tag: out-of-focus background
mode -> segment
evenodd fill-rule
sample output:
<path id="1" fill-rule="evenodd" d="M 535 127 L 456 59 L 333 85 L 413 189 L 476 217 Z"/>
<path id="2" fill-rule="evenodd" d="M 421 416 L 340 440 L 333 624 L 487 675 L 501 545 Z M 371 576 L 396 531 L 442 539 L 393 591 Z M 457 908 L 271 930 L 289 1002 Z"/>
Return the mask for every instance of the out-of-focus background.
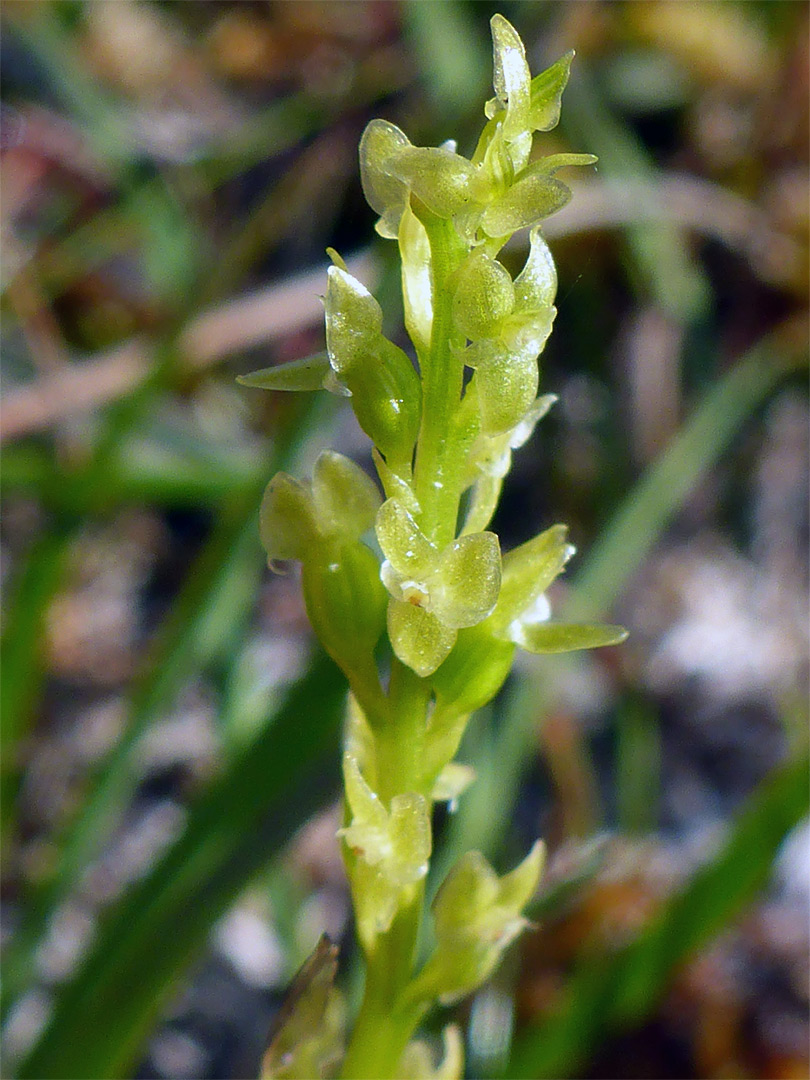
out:
<path id="1" fill-rule="evenodd" d="M 383 303 L 390 333 L 400 334 L 393 245 L 377 240 L 359 185 L 355 146 L 368 119 L 383 115 L 424 145 L 455 137 L 470 154 L 492 89 L 488 18 L 498 9 L 520 29 L 535 73 L 572 47 L 578 51 L 559 129 L 539 139 L 541 153 L 567 148 L 599 154 L 599 167 L 570 174 L 574 202 L 546 223 L 561 275 L 556 328 L 543 357 L 543 387 L 561 400 L 517 459 L 495 526 L 508 548 L 556 521 L 568 522 L 579 553 L 553 602 L 557 611 L 622 620 L 632 634 L 623 648 L 520 664 L 503 695 L 475 720 L 460 755 L 480 777 L 454 814 L 439 819 L 434 885 L 458 851 L 477 846 L 505 870 L 542 834 L 550 861 L 528 932 L 492 982 L 459 1010 L 467 1026 L 468 1076 L 804 1079 L 808 1074 L 807 580 L 808 8 L 804 2 L 229 2 L 5 1 L 2 45 L 3 807 L 4 1076 L 222 1078 L 253 1076 L 288 980 L 324 929 L 344 943 L 342 969 L 350 992 L 358 980 L 336 838 L 341 682 L 311 644 L 294 574 L 271 576 L 257 541 L 257 507 L 264 484 L 279 466 L 303 475 L 326 444 L 369 464 L 367 443 L 337 398 L 273 395 L 236 386 L 235 375 L 320 350 L 327 245 L 336 246 Z M 504 256 L 514 270 L 525 253 L 517 243 Z"/>

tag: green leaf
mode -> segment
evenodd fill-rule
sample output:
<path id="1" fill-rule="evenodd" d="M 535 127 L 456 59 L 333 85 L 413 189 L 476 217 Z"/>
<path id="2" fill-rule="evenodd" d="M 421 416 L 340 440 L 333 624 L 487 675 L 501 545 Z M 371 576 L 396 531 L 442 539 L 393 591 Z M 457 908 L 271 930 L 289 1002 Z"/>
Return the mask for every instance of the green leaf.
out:
<path id="1" fill-rule="evenodd" d="M 157 1016 L 214 925 L 256 873 L 276 855 L 311 813 L 329 803 L 337 791 L 337 753 L 345 683 L 333 664 L 320 660 L 294 688 L 261 734 L 191 809 L 185 831 L 147 876 L 107 914 L 94 945 L 73 980 L 57 994 L 55 1010 L 35 1047 L 17 1071 L 20 1078 L 84 1078 L 88 1080 L 117 1080 L 128 1075 Z"/>
<path id="2" fill-rule="evenodd" d="M 325 351 L 305 358 L 259 370 L 237 377 L 237 383 L 249 387 L 281 391 L 315 391 L 323 388 L 324 380 L 330 369 L 329 357 Z"/>
<path id="3" fill-rule="evenodd" d="M 536 624 L 526 623 L 519 623 L 512 638 L 519 646 L 532 653 L 558 653 L 620 644 L 628 637 L 627 632 L 623 627 L 608 625 L 568 624 L 541 622 Z"/>

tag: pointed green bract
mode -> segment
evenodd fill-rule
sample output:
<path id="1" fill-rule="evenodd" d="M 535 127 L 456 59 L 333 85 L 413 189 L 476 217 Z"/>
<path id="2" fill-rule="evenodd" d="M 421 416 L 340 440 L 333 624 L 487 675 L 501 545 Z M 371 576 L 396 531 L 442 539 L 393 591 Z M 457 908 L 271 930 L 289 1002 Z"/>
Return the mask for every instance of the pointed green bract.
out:
<path id="1" fill-rule="evenodd" d="M 325 351 L 312 356 L 267 368 L 237 377 L 237 382 L 245 386 L 263 389 L 285 391 L 314 391 L 324 387 L 324 381 L 330 369 L 329 357 Z"/>

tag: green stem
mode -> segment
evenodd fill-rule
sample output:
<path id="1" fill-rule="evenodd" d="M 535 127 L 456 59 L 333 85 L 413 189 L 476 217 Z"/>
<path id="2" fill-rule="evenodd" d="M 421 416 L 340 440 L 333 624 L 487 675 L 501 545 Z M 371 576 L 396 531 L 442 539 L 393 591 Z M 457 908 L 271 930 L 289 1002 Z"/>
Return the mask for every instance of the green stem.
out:
<path id="1" fill-rule="evenodd" d="M 413 903 L 399 912 L 388 933 L 378 938 L 374 954 L 368 962 L 364 995 L 341 1072 L 343 1080 L 393 1080 L 396 1076 L 400 1059 L 424 1012 L 423 1007 L 398 1008 L 396 1002 L 410 974 L 423 905 L 424 891 L 421 887 Z"/>
<path id="2" fill-rule="evenodd" d="M 460 452 L 452 421 L 457 413 L 463 386 L 462 341 L 452 327 L 453 277 L 467 250 L 452 224 L 419 207 L 419 214 L 430 240 L 434 310 L 430 347 L 422 363 L 422 419 L 416 455 L 414 489 L 421 508 L 420 525 L 427 536 L 441 548 L 454 539 L 460 491 Z M 424 907 L 424 887 L 420 884 L 411 900 L 397 914 L 388 932 L 378 936 L 367 959 L 365 992 L 343 1066 L 343 1078 L 384 1080 L 395 1077 L 402 1054 L 425 1010 L 422 1005 L 402 1007 L 402 992 L 412 977 Z M 424 747 L 430 684 L 394 657 L 392 664 L 386 721 L 374 727 L 377 793 L 387 805 L 396 794 L 416 791 L 428 797 L 424 787 Z"/>
<path id="3" fill-rule="evenodd" d="M 342 1076 L 353 1080 L 394 1077 L 403 1051 L 422 1015 L 421 1009 L 400 1010 L 398 1006 L 402 991 L 412 976 L 424 906 L 424 888 L 421 883 L 415 890 L 413 898 L 397 914 L 389 931 L 377 938 L 372 953 L 367 956 L 366 981 L 363 999 L 344 1063 Z M 375 731 L 378 795 L 388 805 L 395 795 L 422 789 L 423 752 L 430 684 L 394 657 L 390 677 L 388 722 Z"/>
<path id="4" fill-rule="evenodd" d="M 467 249 L 450 222 L 442 220 L 420 206 L 419 215 L 427 231 L 431 250 L 433 317 L 430 347 L 421 371 L 423 392 L 421 425 L 417 448 L 414 481 L 415 493 L 421 508 L 420 525 L 427 536 L 440 547 L 454 539 L 459 496 L 459 461 L 453 423 L 462 394 L 464 365 L 459 353 L 464 340 L 453 330 L 452 313 L 453 288 L 452 279 Z"/>

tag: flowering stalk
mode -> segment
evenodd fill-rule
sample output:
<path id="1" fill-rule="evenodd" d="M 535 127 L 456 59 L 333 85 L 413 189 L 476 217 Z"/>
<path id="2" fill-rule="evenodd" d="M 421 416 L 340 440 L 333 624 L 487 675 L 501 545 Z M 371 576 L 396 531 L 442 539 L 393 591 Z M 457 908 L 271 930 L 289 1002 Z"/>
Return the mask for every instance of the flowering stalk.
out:
<path id="1" fill-rule="evenodd" d="M 415 147 L 394 124 L 371 121 L 359 145 L 365 197 L 380 217 L 376 231 L 400 245 L 405 323 L 417 364 L 383 334 L 381 307 L 334 251 L 325 295 L 327 355 L 249 375 L 245 384 L 285 390 L 324 388 L 348 396 L 359 422 L 374 444 L 373 455 L 383 494 L 360 467 L 333 451 L 321 455 L 307 484 L 280 472 L 269 484 L 260 513 L 262 538 L 270 560 L 300 559 L 306 610 L 321 642 L 346 675 L 350 692 L 344 763 L 346 815 L 340 832 L 366 970 L 365 995 L 344 1055 L 337 1023 L 324 1026 L 323 1015 L 334 1016 L 335 989 L 322 978 L 306 999 L 319 1040 L 307 1039 L 268 1075 L 325 1075 L 342 1056 L 343 1077 L 461 1076 L 462 1062 L 458 1033 L 448 1029 L 444 1062 L 437 1067 L 413 1033 L 431 1005 L 461 999 L 491 975 L 506 947 L 527 925 L 521 911 L 537 886 L 543 858 L 539 841 L 516 870 L 500 878 L 479 852 L 467 852 L 450 872 L 432 904 L 436 946 L 421 969 L 416 967 L 434 802 L 456 799 L 473 778 L 470 769 L 453 761 L 469 716 L 497 693 L 510 669 L 516 647 L 543 654 L 617 643 L 625 636 L 621 627 L 554 623 L 544 594 L 573 553 L 563 526 L 554 526 L 505 556 L 489 526 L 512 456 L 556 399 L 538 395 L 538 359 L 555 318 L 556 271 L 539 223 L 570 200 L 571 192 L 555 175 L 561 167 L 593 164 L 591 154 L 562 154 L 531 160 L 533 133 L 555 127 L 573 53 L 531 80 L 521 39 L 505 18 L 492 19 L 495 95 L 485 106 L 487 121 L 472 159 L 461 157 L 450 142 L 438 148 Z M 530 228 L 527 264 L 514 280 L 496 256 L 515 231 Z"/>

